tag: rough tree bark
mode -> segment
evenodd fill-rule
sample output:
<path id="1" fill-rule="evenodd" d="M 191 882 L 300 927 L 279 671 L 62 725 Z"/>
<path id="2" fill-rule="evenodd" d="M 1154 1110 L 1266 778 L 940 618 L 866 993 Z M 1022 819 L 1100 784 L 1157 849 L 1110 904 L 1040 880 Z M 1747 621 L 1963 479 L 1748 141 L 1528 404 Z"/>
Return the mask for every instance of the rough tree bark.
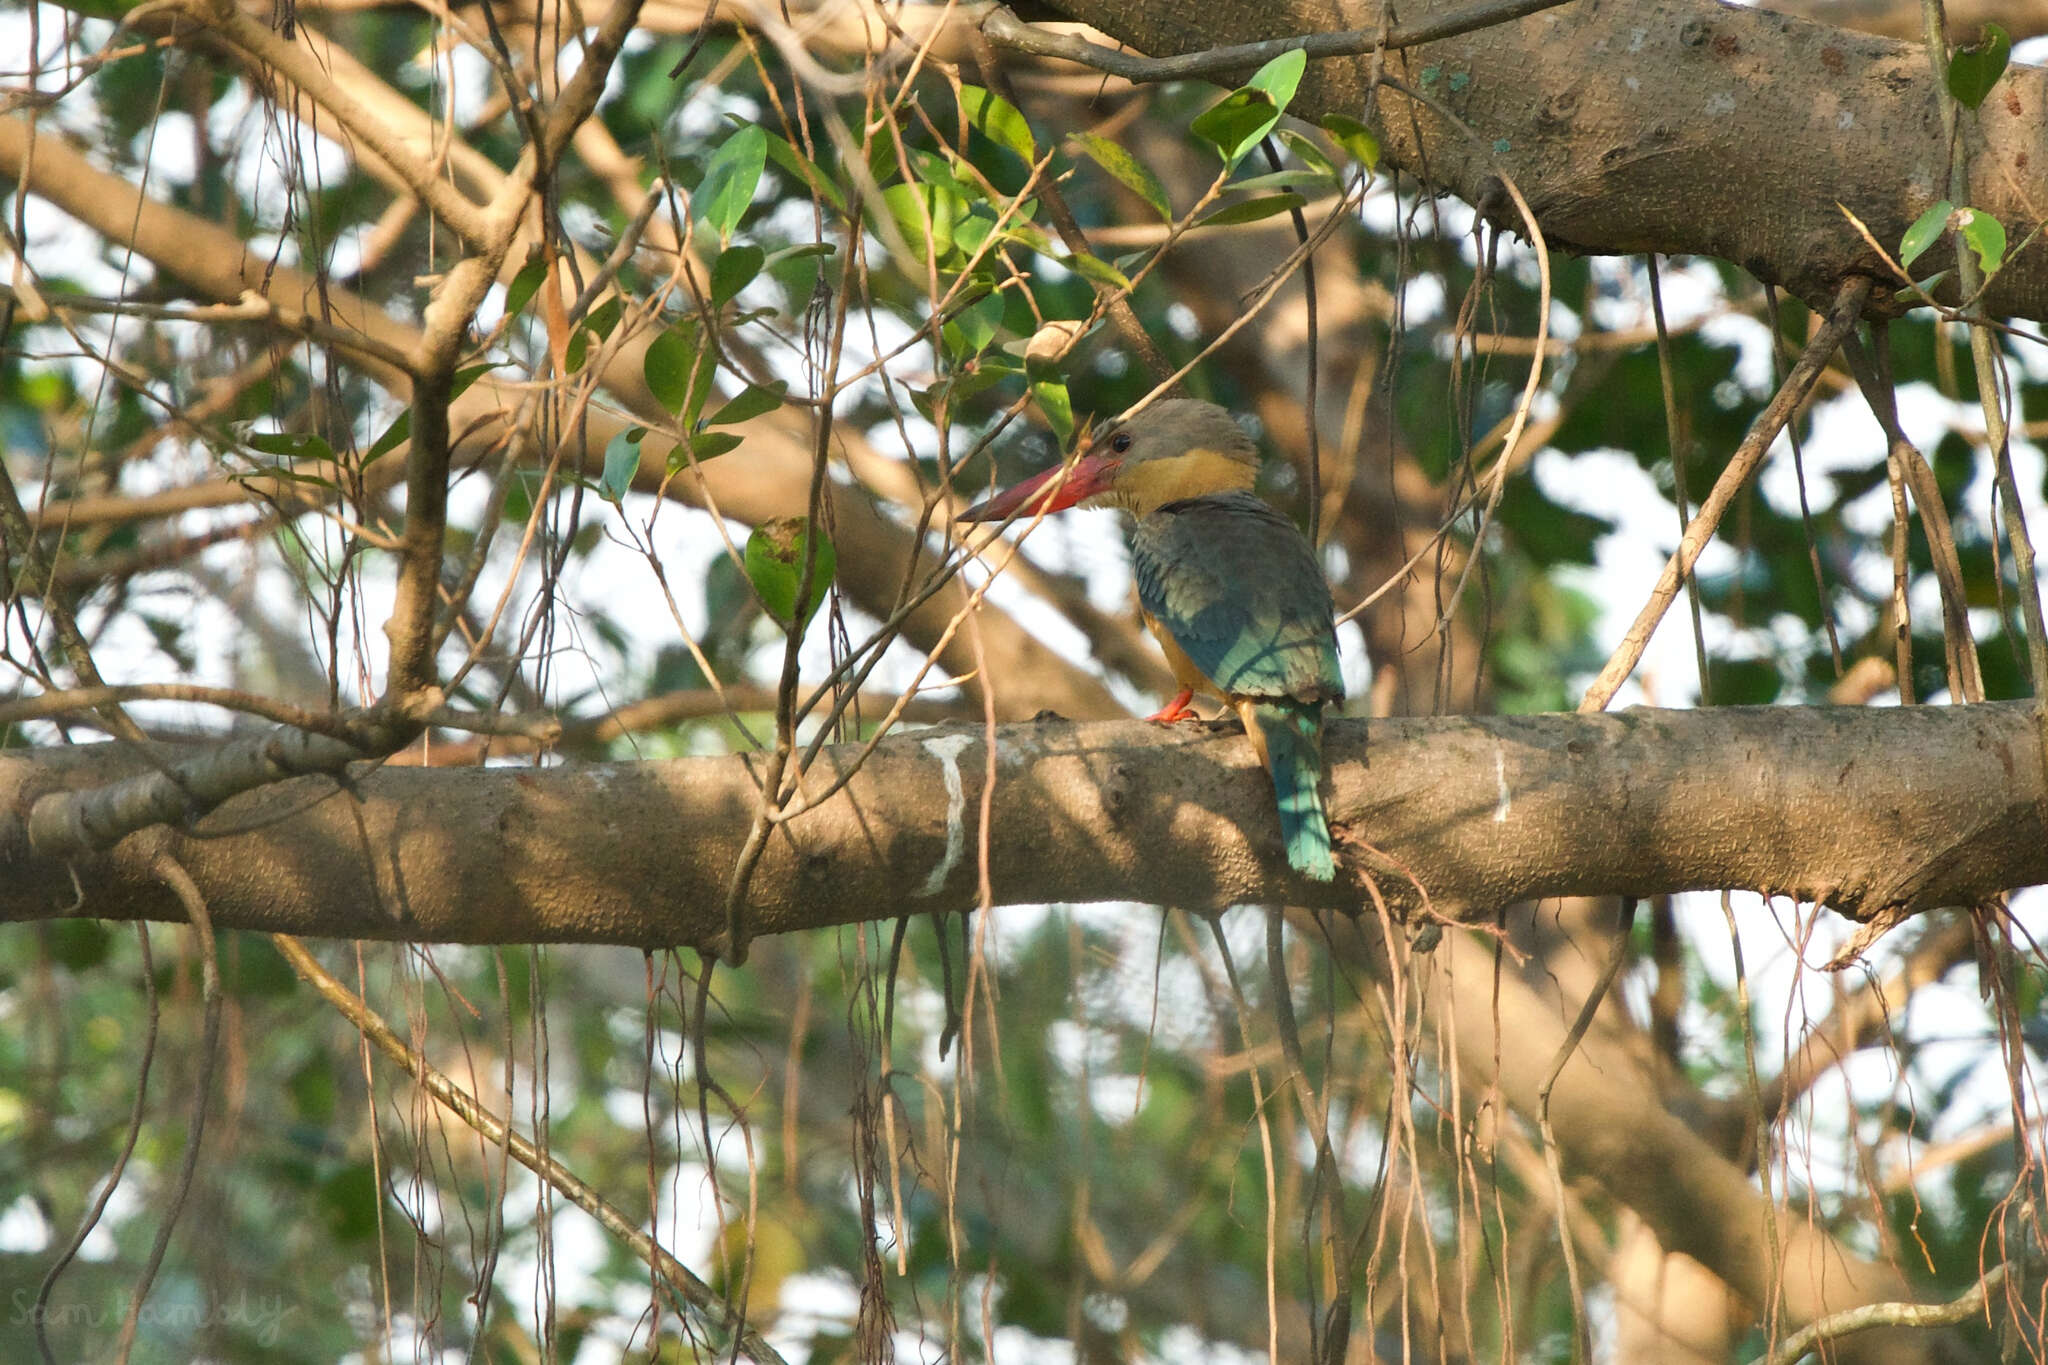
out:
<path id="1" fill-rule="evenodd" d="M 1542 14 L 1389 55 L 1386 74 L 1464 120 L 1473 132 L 1460 131 L 1431 104 L 1383 90 L 1379 104 L 1387 158 L 1432 187 L 1453 192 L 1511 231 L 1521 226 L 1500 181 L 1508 175 L 1526 196 L 1552 248 L 1595 254 L 1642 252 L 1701 254 L 1729 260 L 1820 308 L 1847 274 L 1893 278 L 1841 214 L 1845 205 L 1888 246 L 1946 189 L 1948 160 L 1927 56 L 1917 45 L 1715 0 L 1576 0 Z M 1056 0 L 1055 8 L 1152 57 L 1272 38 L 1372 26 L 1380 8 L 1369 0 Z M 2007 224 L 2033 224 L 2043 217 L 2038 168 L 2048 152 L 2048 69 L 2015 65 L 1966 127 L 1977 205 Z M 1312 118 L 1327 112 L 1356 115 L 1366 104 L 1370 57 L 1311 61 L 1292 111 Z M 2011 259 L 1984 300 L 1993 315 L 2048 316 L 2048 252 Z M 1456 7 L 1447 0 L 1402 5 L 1402 22 L 1413 24 Z"/>
<path id="2" fill-rule="evenodd" d="M 1923 30 L 1921 0 L 1772 0 L 1764 7 L 1847 28 L 1908 40 L 1918 40 Z M 1973 41 L 1981 25 L 1992 21 L 2006 28 L 2015 41 L 2048 31 L 2048 9 L 2031 0 L 1945 0 L 1944 6 L 1951 42 Z"/>
<path id="3" fill-rule="evenodd" d="M 1418 883 L 1438 915 L 1474 918 L 1534 897 L 1742 887 L 1822 901 L 1862 916 L 1956 904 L 2048 879 L 2048 819 L 2031 703 L 1963 707 L 1640 710 L 1590 717 L 1425 718 L 1333 724 L 1328 741 L 1331 816 L 1348 855 L 1398 908 L 1416 905 Z M 440 941 L 707 944 L 722 926 L 724 887 L 757 803 L 755 758 L 739 756 L 537 770 L 380 770 L 340 791 L 325 777 L 293 781 L 231 801 L 174 843 L 221 926 L 343 937 Z M 980 820 L 988 754 L 980 727 L 944 727 L 884 741 L 838 797 L 783 826 L 750 884 L 749 920 L 755 934 L 786 932 L 974 904 L 984 839 L 994 903 L 1133 900 L 1199 909 L 1281 900 L 1359 909 L 1368 894 L 1356 881 L 1327 892 L 1283 875 L 1268 783 L 1243 737 L 1201 728 L 1047 720 L 999 728 L 988 826 Z M 115 744 L 0 756 L 0 920 L 68 914 L 183 919 L 149 870 L 156 843 L 133 835 L 108 855 L 61 861 L 32 853 L 26 819 L 34 803 L 147 770 L 142 755 Z M 858 752 L 829 749 L 806 781 L 815 793 Z"/>

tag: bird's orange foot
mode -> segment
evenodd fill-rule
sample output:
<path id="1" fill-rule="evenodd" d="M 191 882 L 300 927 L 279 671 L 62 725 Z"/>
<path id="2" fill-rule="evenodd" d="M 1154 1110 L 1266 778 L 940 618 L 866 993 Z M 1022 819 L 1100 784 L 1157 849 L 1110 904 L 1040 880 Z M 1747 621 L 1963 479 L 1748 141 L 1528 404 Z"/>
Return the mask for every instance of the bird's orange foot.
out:
<path id="1" fill-rule="evenodd" d="M 1190 705 L 1193 694 L 1192 689 L 1183 689 L 1162 709 L 1145 718 L 1149 721 L 1165 724 L 1171 724 L 1199 717 Z"/>

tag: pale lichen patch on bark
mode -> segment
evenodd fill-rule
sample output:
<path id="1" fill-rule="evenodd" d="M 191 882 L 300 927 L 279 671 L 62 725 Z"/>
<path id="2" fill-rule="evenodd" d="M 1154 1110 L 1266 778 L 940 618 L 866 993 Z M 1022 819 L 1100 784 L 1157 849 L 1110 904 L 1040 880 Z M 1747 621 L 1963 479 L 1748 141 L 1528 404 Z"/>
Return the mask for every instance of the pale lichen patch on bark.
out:
<path id="1" fill-rule="evenodd" d="M 965 847 L 965 817 L 966 801 L 959 763 L 960 755 L 974 744 L 974 737 L 967 734 L 947 734 L 922 741 L 921 746 L 941 763 L 947 802 L 946 820 L 946 846 L 940 861 L 934 866 L 916 894 L 921 898 L 934 896 L 944 888 L 948 879 L 961 860 Z"/>

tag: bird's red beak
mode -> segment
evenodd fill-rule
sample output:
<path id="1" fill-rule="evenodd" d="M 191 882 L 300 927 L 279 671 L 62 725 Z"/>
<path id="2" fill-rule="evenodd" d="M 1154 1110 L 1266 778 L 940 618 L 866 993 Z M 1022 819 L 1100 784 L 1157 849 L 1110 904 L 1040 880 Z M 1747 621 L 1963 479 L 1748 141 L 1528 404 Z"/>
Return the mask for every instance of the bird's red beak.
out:
<path id="1" fill-rule="evenodd" d="M 961 522 L 1001 522 L 1020 512 L 1048 514 L 1071 508 L 1087 498 L 1109 490 L 1123 462 L 1107 455 L 1088 453 L 1069 465 L 1059 466 L 1032 477 L 967 509 L 955 518 Z"/>

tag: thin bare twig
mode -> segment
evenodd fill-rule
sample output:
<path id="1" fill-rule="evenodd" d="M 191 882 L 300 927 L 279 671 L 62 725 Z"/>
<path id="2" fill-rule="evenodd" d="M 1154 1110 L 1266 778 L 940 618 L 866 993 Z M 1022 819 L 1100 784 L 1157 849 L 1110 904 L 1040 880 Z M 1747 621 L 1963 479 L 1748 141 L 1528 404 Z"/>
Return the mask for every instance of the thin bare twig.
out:
<path id="1" fill-rule="evenodd" d="M 1539 1126 L 1559 1219 L 1560 1236 L 1574 1310 L 1573 1353 L 1575 1361 L 1586 1359 L 1589 1326 L 1573 1233 L 1568 1223 L 1569 1203 L 1563 1177 L 1558 1146 L 1550 1118 L 1550 1102 L 1553 1088 L 1583 1039 L 1625 961 L 1638 902 L 1635 896 L 1622 897 L 1614 943 L 1608 962 L 1585 1000 L 1559 1049 L 1538 1095 Z"/>
<path id="2" fill-rule="evenodd" d="M 110 708 L 114 704 L 136 701 L 168 701 L 209 705 L 256 716 L 313 733 L 346 740 L 349 726 L 346 718 L 332 713 L 319 713 L 273 698 L 236 689 L 190 684 L 164 683 L 87 686 L 0 702 L 0 729 L 30 721 Z"/>
<path id="3" fill-rule="evenodd" d="M 189 918 L 201 969 L 204 1020 L 198 1071 L 182 1160 L 146 1263 L 136 1280 L 118 1340 L 116 1358 L 125 1365 L 133 1348 L 141 1314 L 193 1180 L 200 1154 L 217 1056 L 223 1001 L 212 925 L 202 894 L 187 870 L 167 853 L 158 853 L 153 870 L 179 900 Z"/>
<path id="4" fill-rule="evenodd" d="M 1843 354 L 1873 414 L 1888 439 L 1888 462 L 1918 506 L 1942 605 L 1947 674 L 1951 696 L 1970 703 L 1985 699 L 1980 660 L 1969 624 L 1967 592 L 1954 533 L 1938 481 L 1923 454 L 1905 434 L 1897 412 L 1896 397 L 1891 377 L 1887 327 L 1883 322 L 1873 325 L 1873 345 L 1868 353 L 1853 334 L 1844 340 Z M 1909 640 L 1901 660 L 1910 663 Z"/>
<path id="5" fill-rule="evenodd" d="M 431 1098 L 597 1220 L 652 1270 L 705 1324 L 730 1336 L 730 1321 L 717 1293 L 592 1187 L 568 1170 L 407 1045 L 361 997 L 326 971 L 298 939 L 285 935 L 272 935 L 272 943 L 304 980 L 360 1031 L 365 1039 L 404 1070 Z M 751 1328 L 738 1336 L 734 1347 L 762 1365 L 781 1365 L 783 1358 Z"/>
<path id="6" fill-rule="evenodd" d="M 1842 282 L 1825 324 L 1806 347 L 1777 392 L 1737 448 L 1674 551 L 1644 607 L 1584 697 L 1578 709 L 1584 714 L 1603 710 L 1639 662 L 1651 636 L 1728 508 L 1817 380 L 1826 363 L 1852 331 L 1873 284 L 1867 276 L 1853 276 Z"/>
<path id="7" fill-rule="evenodd" d="M 1964 311 L 1979 400 L 1985 419 L 1985 443 L 1993 460 L 1996 501 L 2012 555 L 2024 623 L 2026 657 L 2037 708 L 2042 755 L 2048 761 L 2048 627 L 2035 568 L 2035 553 L 2011 459 L 2009 423 L 2010 378 L 1980 300 L 1988 279 L 1959 222 L 1952 218 L 1951 232 L 1959 287 L 1966 304 Z M 1969 204 L 1971 192 L 1969 148 L 1956 134 L 1964 112 L 1945 79 L 1949 60 L 1942 0 L 1922 0 L 1923 31 L 1937 91 L 1946 143 L 1950 151 L 1949 196 L 1954 203 Z"/>
<path id="8" fill-rule="evenodd" d="M 46 1365 L 58 1365 L 47 1336 L 50 1299 L 57 1282 L 98 1223 L 120 1183 L 128 1161 L 135 1151 L 147 1102 L 148 1085 L 157 1043 L 160 1012 L 148 922 L 136 922 L 145 1005 L 145 1024 L 134 1097 L 128 1126 L 112 1168 L 69 1241 L 46 1272 L 31 1311 L 39 1349 Z"/>

